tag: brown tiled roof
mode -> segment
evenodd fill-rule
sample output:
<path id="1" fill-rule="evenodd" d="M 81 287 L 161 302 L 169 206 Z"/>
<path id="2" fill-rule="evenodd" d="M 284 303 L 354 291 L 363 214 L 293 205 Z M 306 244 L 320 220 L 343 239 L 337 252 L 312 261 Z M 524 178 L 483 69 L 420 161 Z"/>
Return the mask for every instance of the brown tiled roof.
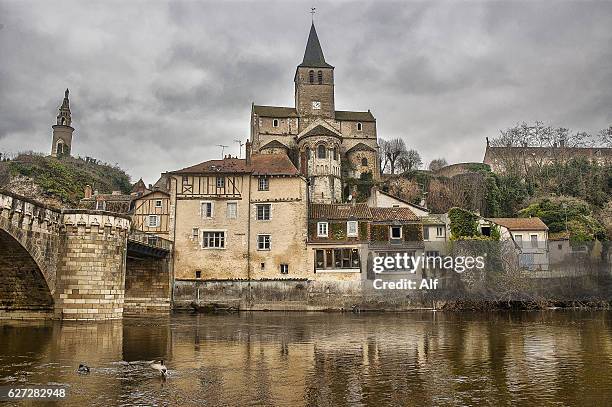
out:
<path id="1" fill-rule="evenodd" d="M 402 207 L 404 208 L 371 208 L 372 215 L 374 221 L 417 221 L 418 217 L 409 209 L 411 208 Z"/>
<path id="2" fill-rule="evenodd" d="M 369 207 L 364 203 L 359 203 L 355 204 L 310 204 L 310 219 L 333 219 L 342 220 L 351 218 L 358 219 L 371 219 L 372 217 Z"/>
<path id="3" fill-rule="evenodd" d="M 336 120 L 347 121 L 354 121 L 371 122 L 375 121 L 375 119 L 370 111 L 365 112 L 347 111 L 335 111 L 335 116 Z"/>
<path id="4" fill-rule="evenodd" d="M 501 226 L 505 227 L 510 230 L 548 230 L 548 228 L 544 222 L 538 217 L 533 217 L 529 218 L 488 218 L 488 220 Z"/>
<path id="5" fill-rule="evenodd" d="M 196 165 L 172 172 L 174 174 L 214 173 L 252 173 L 255 175 L 300 175 L 297 169 L 285 154 L 253 154 L 251 157 L 251 163 L 247 164 L 246 159 L 230 158 L 226 158 L 222 160 L 209 160 Z"/>
<path id="6" fill-rule="evenodd" d="M 122 194 L 118 195 L 114 194 L 97 194 L 99 195 L 94 195 L 90 198 L 84 198 L 80 200 L 83 201 L 90 201 L 94 202 L 98 200 L 103 201 L 124 201 L 128 202 L 131 201 L 136 198 L 134 195 L 126 195 Z"/>
<path id="7" fill-rule="evenodd" d="M 298 117 L 296 109 L 291 107 L 269 106 L 257 105 L 253 105 L 253 110 L 256 115 L 263 117 L 284 118 L 291 117 Z"/>

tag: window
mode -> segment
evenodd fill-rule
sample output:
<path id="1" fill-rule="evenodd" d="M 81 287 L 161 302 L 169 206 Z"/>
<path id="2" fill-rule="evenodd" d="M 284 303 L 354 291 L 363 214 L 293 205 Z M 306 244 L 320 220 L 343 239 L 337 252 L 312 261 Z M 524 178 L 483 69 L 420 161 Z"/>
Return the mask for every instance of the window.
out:
<path id="1" fill-rule="evenodd" d="M 368 161 L 367 158 L 363 157 L 365 158 L 362 158 L 361 163 L 362 166 L 366 166 L 368 165 Z"/>
<path id="2" fill-rule="evenodd" d="M 288 264 L 280 264 L 280 273 L 283 274 L 288 274 L 289 267 Z"/>
<path id="3" fill-rule="evenodd" d="M 158 227 L 159 225 L 159 216 L 157 215 L 149 215 L 148 218 L 148 227 Z"/>
<path id="4" fill-rule="evenodd" d="M 199 236 L 199 229 L 197 228 L 192 228 L 192 239 L 197 241 Z"/>
<path id="5" fill-rule="evenodd" d="M 356 128 L 357 126 L 357 131 L 362 131 L 362 123 L 358 122 Z"/>
<path id="6" fill-rule="evenodd" d="M 314 83 L 314 72 L 315 71 L 311 70 L 309 72 L 309 81 L 310 83 Z"/>
<path id="7" fill-rule="evenodd" d="M 322 144 L 317 147 L 317 157 L 320 159 L 325 159 L 326 157 L 326 146 Z"/>
<path id="8" fill-rule="evenodd" d="M 257 220 L 270 220 L 270 204 L 260 204 L 256 205 L 256 212 Z"/>
<path id="9" fill-rule="evenodd" d="M 270 250 L 271 248 L 271 239 L 270 235 L 266 235 L 262 234 L 257 236 L 257 250 Z"/>
<path id="10" fill-rule="evenodd" d="M 155 207 L 157 208 L 161 208 L 162 206 L 162 200 L 155 200 Z"/>
<path id="11" fill-rule="evenodd" d="M 491 227 L 487 226 L 483 226 L 482 228 L 481 226 L 481 232 L 483 236 L 490 236 L 491 234 Z"/>
<path id="12" fill-rule="evenodd" d="M 311 158 L 311 150 L 308 146 L 306 149 L 306 154 L 307 160 L 310 160 Z"/>
<path id="13" fill-rule="evenodd" d="M 228 219 L 236 219 L 237 217 L 237 203 L 235 202 L 228 202 L 227 205 L 227 210 L 226 214 Z"/>
<path id="14" fill-rule="evenodd" d="M 423 229 L 423 239 L 425 240 L 429 240 L 429 228 L 428 226 L 424 226 Z"/>
<path id="15" fill-rule="evenodd" d="M 277 119 L 273 119 L 272 124 L 273 127 L 279 127 L 279 120 Z"/>
<path id="16" fill-rule="evenodd" d="M 148 236 L 147 239 L 147 244 L 150 246 L 157 246 L 158 239 L 157 236 Z"/>
<path id="17" fill-rule="evenodd" d="M 360 261 L 358 249 L 350 248 L 339 248 L 335 249 L 317 249 L 315 252 L 315 269 L 319 270 L 332 269 L 360 269 Z"/>
<path id="18" fill-rule="evenodd" d="M 261 262 L 260 265 L 261 270 L 264 270 L 265 268 L 265 262 Z"/>
<path id="19" fill-rule="evenodd" d="M 442 227 L 438 226 L 436 229 L 436 236 L 439 237 L 443 237 L 444 235 L 444 227 Z"/>
<path id="20" fill-rule="evenodd" d="M 182 179 L 182 184 L 185 185 L 189 184 L 189 181 L 187 176 L 183 176 Z"/>
<path id="21" fill-rule="evenodd" d="M 320 110 L 321 108 L 321 102 L 319 101 L 312 101 L 312 109 L 315 110 Z"/>
<path id="22" fill-rule="evenodd" d="M 269 179 L 266 177 L 259 177 L 258 186 L 258 190 L 263 191 L 268 191 L 269 189 Z"/>
<path id="23" fill-rule="evenodd" d="M 533 248 L 537 248 L 538 246 L 538 238 L 537 234 L 532 234 L 530 237 L 531 243 L 531 247 Z"/>
<path id="24" fill-rule="evenodd" d="M 318 78 L 318 84 L 322 84 L 323 82 L 323 77 L 322 72 L 320 69 L 317 74 Z"/>
<path id="25" fill-rule="evenodd" d="M 97 200 L 99 201 L 96 201 L 96 210 L 105 210 L 106 208 L 106 202 L 101 200 Z"/>
<path id="26" fill-rule="evenodd" d="M 217 177 L 216 180 L 216 187 L 219 188 L 224 188 L 225 184 L 225 178 L 223 177 Z"/>
<path id="27" fill-rule="evenodd" d="M 519 247 L 522 247 L 522 235 L 518 234 L 516 234 L 515 233 L 514 238 L 516 242 Z"/>
<path id="28" fill-rule="evenodd" d="M 200 270 L 196 270 L 195 273 L 195 278 L 199 278 L 197 279 L 201 278 L 201 272 Z"/>
<path id="29" fill-rule="evenodd" d="M 317 225 L 317 236 L 320 237 L 327 237 L 328 235 L 328 223 L 326 222 L 318 222 Z"/>
<path id="30" fill-rule="evenodd" d="M 202 248 L 225 248 L 225 232 L 209 231 L 203 231 L 203 235 Z"/>
<path id="31" fill-rule="evenodd" d="M 391 226 L 391 231 L 390 236 L 391 234 L 391 239 L 401 239 L 402 237 L 402 228 L 399 226 Z"/>
<path id="32" fill-rule="evenodd" d="M 202 202 L 201 205 L 201 216 L 204 218 L 212 218 L 213 216 L 213 203 L 211 202 Z"/>
<path id="33" fill-rule="evenodd" d="M 354 237 L 358 236 L 358 222 L 356 221 L 348 221 L 347 224 L 347 236 L 350 237 Z"/>

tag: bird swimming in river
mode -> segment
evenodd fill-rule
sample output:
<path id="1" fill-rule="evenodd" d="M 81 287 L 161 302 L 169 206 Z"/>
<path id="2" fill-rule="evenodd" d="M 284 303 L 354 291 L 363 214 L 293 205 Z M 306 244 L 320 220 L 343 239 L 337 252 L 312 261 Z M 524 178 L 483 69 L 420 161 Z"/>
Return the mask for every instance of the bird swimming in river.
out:
<path id="1" fill-rule="evenodd" d="M 86 374 L 90 373 L 90 369 L 87 365 L 83 364 L 80 364 L 77 370 L 78 373 L 81 374 Z"/>
<path id="2" fill-rule="evenodd" d="M 164 363 L 164 361 L 163 359 L 159 361 L 159 363 L 154 362 L 150 365 L 153 369 L 158 370 L 161 374 L 162 378 L 167 378 L 168 374 L 167 368 Z"/>

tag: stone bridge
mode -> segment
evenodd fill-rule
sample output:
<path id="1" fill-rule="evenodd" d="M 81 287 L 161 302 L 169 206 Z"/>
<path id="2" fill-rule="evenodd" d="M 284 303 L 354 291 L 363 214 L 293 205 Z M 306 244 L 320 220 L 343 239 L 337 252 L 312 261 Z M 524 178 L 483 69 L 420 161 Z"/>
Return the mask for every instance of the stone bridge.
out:
<path id="1" fill-rule="evenodd" d="M 0 318 L 29 318 L 36 317 L 78 320 L 100 320 L 121 318 L 124 312 L 169 311 L 170 307 L 171 243 L 162 239 L 130 232 L 130 216 L 102 211 L 71 209 L 57 210 L 12 193 L 0 191 Z"/>

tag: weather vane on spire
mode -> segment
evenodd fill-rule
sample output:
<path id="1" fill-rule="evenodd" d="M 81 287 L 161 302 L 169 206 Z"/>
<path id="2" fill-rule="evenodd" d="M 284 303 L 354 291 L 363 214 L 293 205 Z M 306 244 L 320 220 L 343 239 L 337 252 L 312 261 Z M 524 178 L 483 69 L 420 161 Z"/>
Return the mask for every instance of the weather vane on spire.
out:
<path id="1" fill-rule="evenodd" d="M 312 16 L 312 21 L 314 24 L 314 16 L 316 12 L 316 8 L 314 7 L 312 7 L 310 12 Z"/>

